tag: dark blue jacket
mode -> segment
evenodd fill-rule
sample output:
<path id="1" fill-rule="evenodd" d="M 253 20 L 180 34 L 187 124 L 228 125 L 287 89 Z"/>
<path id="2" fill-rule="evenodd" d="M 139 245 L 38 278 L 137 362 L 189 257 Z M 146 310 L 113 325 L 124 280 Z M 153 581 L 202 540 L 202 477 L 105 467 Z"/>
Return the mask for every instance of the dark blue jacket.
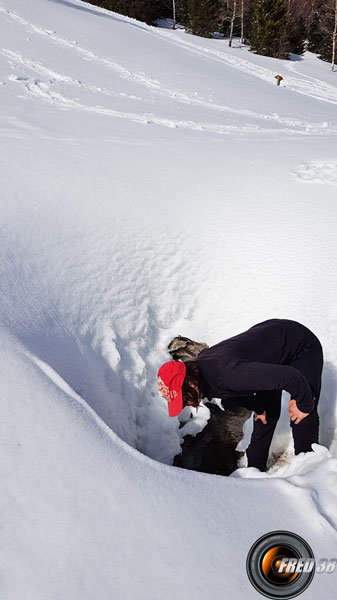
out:
<path id="1" fill-rule="evenodd" d="M 286 390 L 296 400 L 298 408 L 302 411 L 308 413 L 312 411 L 314 407 L 313 394 L 308 382 L 301 372 L 288 364 L 314 343 L 320 342 L 312 332 L 304 326 L 294 321 L 281 319 L 271 319 L 258 324 L 244 332 L 204 350 L 199 355 L 197 359 L 205 384 L 205 395 L 209 398 L 220 398 L 224 400 L 238 396 L 248 396 L 263 390 Z"/>

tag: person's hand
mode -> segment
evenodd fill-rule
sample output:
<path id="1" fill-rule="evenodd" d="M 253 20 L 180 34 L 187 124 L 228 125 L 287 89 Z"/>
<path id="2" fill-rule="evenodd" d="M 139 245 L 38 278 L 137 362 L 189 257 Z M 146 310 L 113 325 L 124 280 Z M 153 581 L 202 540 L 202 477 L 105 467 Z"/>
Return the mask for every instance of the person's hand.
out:
<path id="1" fill-rule="evenodd" d="M 254 420 L 255 422 L 259 420 L 261 420 L 262 423 L 265 424 L 267 423 L 266 416 L 266 411 L 265 411 L 261 414 L 254 413 Z"/>
<path id="2" fill-rule="evenodd" d="M 299 410 L 297 406 L 296 400 L 292 399 L 289 402 L 288 411 L 288 415 L 290 419 L 293 423 L 298 424 L 306 417 L 311 413 L 305 413 Z"/>

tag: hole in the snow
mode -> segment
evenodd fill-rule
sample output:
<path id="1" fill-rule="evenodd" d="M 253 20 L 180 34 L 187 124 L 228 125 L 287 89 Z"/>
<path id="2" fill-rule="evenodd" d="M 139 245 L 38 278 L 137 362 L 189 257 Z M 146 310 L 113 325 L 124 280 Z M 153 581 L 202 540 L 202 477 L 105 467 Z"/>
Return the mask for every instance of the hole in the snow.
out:
<path id="1" fill-rule="evenodd" d="M 42 336 L 35 334 L 25 339 L 21 336 L 21 340 L 37 358 L 47 365 L 92 407 L 95 411 L 118 436 L 132 446 L 158 461 L 193 470 L 224 475 L 232 473 L 239 465 L 249 440 L 252 426 L 251 411 L 238 405 L 235 401 L 226 404 L 225 410 L 215 401 L 205 403 L 198 413 L 193 409 L 186 408 L 180 415 L 180 427 L 177 431 L 177 420 L 168 418 L 166 408 L 158 395 L 156 381 L 158 364 L 153 356 L 146 362 L 151 350 L 144 346 L 142 359 L 140 342 L 119 339 L 111 330 L 76 340 L 64 330 L 56 330 L 51 326 L 44 329 Z M 321 397 L 319 405 L 320 419 L 320 443 L 329 448 L 334 440 L 336 428 L 335 401 L 337 394 L 337 374 L 334 364 L 326 362 L 324 366 Z M 284 398 L 281 417 L 275 433 L 268 465 L 280 464 L 293 444 L 287 414 L 287 402 Z M 193 348 L 188 348 L 188 356 L 182 354 L 182 350 L 171 348 L 166 360 L 193 358 Z M 194 346 L 194 353 L 198 354 L 205 345 Z M 242 446 L 242 436 L 247 443 Z"/>

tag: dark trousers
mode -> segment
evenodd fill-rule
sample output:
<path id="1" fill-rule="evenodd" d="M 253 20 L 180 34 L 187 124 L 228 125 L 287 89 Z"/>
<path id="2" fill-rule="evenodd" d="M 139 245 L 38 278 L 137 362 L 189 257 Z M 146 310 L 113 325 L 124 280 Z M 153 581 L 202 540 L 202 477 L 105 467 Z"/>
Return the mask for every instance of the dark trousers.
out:
<path id="1" fill-rule="evenodd" d="M 298 424 L 290 422 L 293 435 L 295 454 L 311 451 L 311 443 L 318 443 L 319 420 L 317 409 L 321 387 L 321 376 L 323 365 L 323 356 L 321 344 L 317 338 L 313 335 L 312 343 L 308 343 L 301 354 L 287 364 L 299 370 L 306 378 L 311 388 L 315 404 L 314 410 Z M 254 409 L 254 405 L 263 406 L 266 413 L 267 424 L 263 424 L 260 420 L 254 422 L 254 427 L 249 446 L 247 450 L 248 465 L 265 471 L 272 437 L 281 412 L 281 391 L 274 390 L 258 392 L 253 403 L 250 408 Z M 247 402 L 242 403 L 248 408 Z"/>

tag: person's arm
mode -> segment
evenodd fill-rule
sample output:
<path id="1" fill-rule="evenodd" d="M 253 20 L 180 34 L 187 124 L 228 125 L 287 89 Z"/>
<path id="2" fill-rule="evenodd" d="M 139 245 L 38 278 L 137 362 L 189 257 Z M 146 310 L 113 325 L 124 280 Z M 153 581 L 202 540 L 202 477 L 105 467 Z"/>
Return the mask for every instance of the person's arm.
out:
<path id="1" fill-rule="evenodd" d="M 285 365 L 277 365 L 268 363 L 254 362 L 247 362 L 238 360 L 228 364 L 224 367 L 226 383 L 232 390 L 245 392 L 248 391 L 273 390 L 286 390 L 296 402 L 299 410 L 304 413 L 310 413 L 314 407 L 314 403 L 312 393 L 309 385 L 306 379 L 302 373 L 293 367 Z"/>

